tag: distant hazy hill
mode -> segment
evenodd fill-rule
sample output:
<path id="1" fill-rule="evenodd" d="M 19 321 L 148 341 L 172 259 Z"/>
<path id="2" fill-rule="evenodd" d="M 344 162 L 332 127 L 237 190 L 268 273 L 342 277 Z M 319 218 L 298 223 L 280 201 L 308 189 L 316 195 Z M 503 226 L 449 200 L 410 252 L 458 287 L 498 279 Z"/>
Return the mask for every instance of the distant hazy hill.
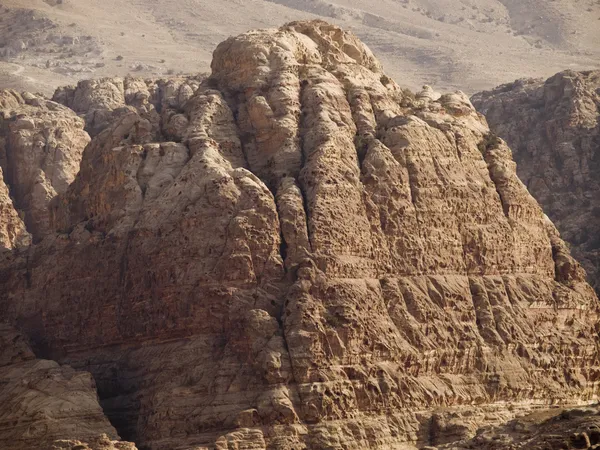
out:
<path id="1" fill-rule="evenodd" d="M 467 92 L 473 92 L 524 76 L 547 76 L 564 69 L 587 69 L 600 67 L 600 30 L 600 4 L 593 0 L 375 0 L 367 2 L 354 0 L 339 0 L 333 3 L 322 0 L 132 0 L 3 0 L 0 15 L 0 82 L 4 86 L 51 92 L 55 86 L 72 83 L 82 78 L 130 74 L 151 75 L 208 71 L 212 52 L 216 44 L 229 36 L 255 28 L 272 27 L 291 20 L 321 17 L 353 30 L 374 52 L 383 63 L 387 72 L 402 84 L 415 88 L 427 82 L 443 90 L 459 88 Z"/>

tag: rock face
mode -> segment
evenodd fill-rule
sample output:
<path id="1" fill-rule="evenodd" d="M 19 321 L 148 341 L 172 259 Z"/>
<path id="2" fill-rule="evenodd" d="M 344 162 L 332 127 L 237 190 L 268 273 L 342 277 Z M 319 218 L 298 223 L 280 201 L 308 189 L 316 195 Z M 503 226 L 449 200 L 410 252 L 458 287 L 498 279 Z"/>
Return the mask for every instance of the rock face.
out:
<path id="1" fill-rule="evenodd" d="M 96 136 L 105 128 L 129 112 L 135 112 L 142 116 L 154 126 L 156 132 L 160 132 L 161 124 L 167 138 L 174 140 L 181 140 L 180 132 L 186 128 L 187 123 L 181 113 L 177 108 L 190 98 L 201 82 L 202 76 L 153 80 L 146 80 L 139 78 L 105 78 L 97 80 L 81 80 L 76 87 L 69 86 L 57 89 L 52 99 L 70 108 L 85 119 L 86 129 L 92 136 Z"/>
<path id="2" fill-rule="evenodd" d="M 9 190 L 4 181 L 2 169 L 0 167 L 0 249 L 11 249 L 18 246 L 25 246 L 30 243 L 31 238 L 25 227 L 23 222 L 14 206 L 12 199 L 9 194 Z"/>
<path id="3" fill-rule="evenodd" d="M 567 409 L 563 410 L 556 409 L 537 411 L 524 417 L 518 418 L 500 426 L 491 426 L 480 429 L 475 437 L 468 440 L 440 446 L 438 450 L 465 450 L 469 449 L 490 450 L 524 449 L 533 450 L 566 450 L 587 449 L 591 450 L 600 448 L 600 412 L 597 407 Z"/>
<path id="4" fill-rule="evenodd" d="M 582 263 L 588 274 L 590 283 L 600 293 L 600 71 L 582 72 L 564 71 L 546 80 L 525 79 L 501 86 L 492 91 L 480 93 L 473 97 L 474 105 L 485 114 L 492 130 L 507 141 L 512 148 L 518 170 L 518 174 L 555 224 L 566 241 L 571 244 L 573 255 Z"/>
<path id="5" fill-rule="evenodd" d="M 438 444 L 472 436 L 480 425 L 510 418 L 515 412 L 550 403 L 583 403 L 596 399 L 598 377 L 597 298 L 554 227 L 517 177 L 508 147 L 500 140 L 490 139 L 488 126 L 463 93 L 415 97 L 388 78 L 370 51 L 352 35 L 324 22 L 300 22 L 275 30 L 256 31 L 225 41 L 215 50 L 211 77 L 201 83 L 181 81 L 158 102 L 145 94 L 151 82 L 135 84 L 147 108 L 125 102 L 126 110 L 114 114 L 123 101 L 100 100 L 107 85 L 132 85 L 133 80 L 106 80 L 69 90 L 54 97 L 84 113 L 93 139 L 84 151 L 76 180 L 51 204 L 49 225 L 56 231 L 26 250 L 0 254 L 0 309 L 28 335 L 37 354 L 93 373 L 104 410 L 123 438 L 149 449 L 379 449 Z M 110 111 L 96 123 L 96 110 Z"/>
<path id="6" fill-rule="evenodd" d="M 37 359 L 22 336 L 8 325 L 0 323 L 0 448 L 8 450 L 49 449 L 136 450 L 133 444 L 116 441 L 118 435 L 105 416 L 98 402 L 94 381 L 90 373 L 76 371 L 67 366 L 59 366 L 56 362 Z M 78 441 L 79 448 L 58 440 L 65 436 L 86 440 L 90 440 L 91 444 Z"/>
<path id="7" fill-rule="evenodd" d="M 51 231 L 49 227 L 49 203 L 57 194 L 64 193 L 77 174 L 83 150 L 91 139 L 83 129 L 85 122 L 71 110 L 56 103 L 28 93 L 21 95 L 13 91 L 0 91 L 0 165 L 4 173 L 4 179 L 10 187 L 15 200 L 15 207 L 24 212 L 24 221 L 34 240 L 38 241 Z"/>

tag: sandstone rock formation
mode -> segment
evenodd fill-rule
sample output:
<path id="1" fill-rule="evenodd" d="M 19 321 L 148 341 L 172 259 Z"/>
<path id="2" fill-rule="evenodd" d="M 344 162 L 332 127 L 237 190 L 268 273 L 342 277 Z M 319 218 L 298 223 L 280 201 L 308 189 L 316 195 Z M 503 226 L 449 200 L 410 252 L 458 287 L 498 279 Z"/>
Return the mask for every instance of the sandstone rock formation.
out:
<path id="1" fill-rule="evenodd" d="M 155 132 L 159 132 L 159 121 L 163 124 L 163 131 L 169 139 L 177 140 L 181 139 L 180 133 L 187 125 L 182 114 L 177 108 L 185 103 L 199 86 L 202 76 L 147 80 L 140 78 L 105 78 L 97 80 L 84 80 L 79 82 L 77 86 L 70 86 L 57 89 L 52 99 L 70 108 L 85 118 L 86 129 L 92 136 L 96 136 L 102 130 L 122 116 L 131 111 L 135 112 L 147 119 L 155 128 Z M 159 135 L 154 137 L 159 140 Z"/>
<path id="2" fill-rule="evenodd" d="M 31 240 L 23 222 L 14 206 L 12 199 L 9 194 L 9 190 L 5 183 L 1 166 L 0 168 L 0 249 L 11 249 L 20 245 L 25 246 L 29 244 Z"/>
<path id="3" fill-rule="evenodd" d="M 439 450 L 465 450 L 469 449 L 490 450 L 514 450 L 518 449 L 537 450 L 574 450 L 579 449 L 594 450 L 600 448 L 600 412 L 597 406 L 588 408 L 556 409 L 537 411 L 524 417 L 520 417 L 500 426 L 490 426 L 480 429 L 474 438 L 438 447 Z"/>
<path id="4" fill-rule="evenodd" d="M 201 82 L 182 81 L 171 89 L 149 89 L 155 82 L 107 79 L 58 92 L 54 97 L 85 116 L 92 140 L 83 153 L 80 171 L 68 189 L 51 203 L 49 225 L 56 231 L 29 248 L 0 254 L 0 311 L 28 335 L 37 354 L 93 373 L 104 410 L 122 437 L 148 449 L 378 449 L 440 444 L 472 437 L 479 426 L 506 420 L 539 404 L 588 402 L 596 398 L 598 378 L 598 300 L 550 221 L 517 177 L 508 147 L 503 141 L 490 139 L 487 125 L 462 92 L 416 99 L 387 77 L 375 57 L 356 37 L 324 22 L 298 22 L 273 30 L 254 31 L 226 41 L 215 50 L 211 77 Z"/>
<path id="5" fill-rule="evenodd" d="M 105 416 L 98 402 L 94 381 L 90 373 L 76 371 L 67 366 L 59 366 L 56 362 L 36 359 L 23 336 L 7 325 L 0 323 L 0 448 L 8 450 L 44 449 L 97 450 L 135 450 L 134 444 L 117 441 L 118 435 Z M 67 442 L 60 439 L 65 436 L 85 440 L 91 444 L 79 441 Z"/>
<path id="6" fill-rule="evenodd" d="M 523 79 L 474 96 L 473 101 L 477 108 L 485 114 L 492 130 L 507 141 L 512 148 L 517 167 L 518 174 L 558 228 L 564 239 L 571 244 L 573 255 L 582 263 L 588 274 L 590 283 L 600 292 L 600 71 L 582 72 L 564 71 L 546 80 Z"/>
<path id="7" fill-rule="evenodd" d="M 91 139 L 83 129 L 84 123 L 73 111 L 56 103 L 28 93 L 21 95 L 13 91 L 2 90 L 0 94 L 0 166 L 4 173 L 4 180 L 10 187 L 15 200 L 15 207 L 24 212 L 24 221 L 34 240 L 38 241 L 50 232 L 48 219 L 49 203 L 57 194 L 64 193 L 77 174 L 83 150 Z"/>

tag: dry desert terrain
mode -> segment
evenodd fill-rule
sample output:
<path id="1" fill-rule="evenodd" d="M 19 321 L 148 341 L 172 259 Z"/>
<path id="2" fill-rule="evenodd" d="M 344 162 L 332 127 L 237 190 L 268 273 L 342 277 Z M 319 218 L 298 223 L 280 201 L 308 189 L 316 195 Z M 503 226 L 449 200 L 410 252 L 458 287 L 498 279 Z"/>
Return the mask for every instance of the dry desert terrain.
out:
<path id="1" fill-rule="evenodd" d="M 600 68 L 600 0 L 373 0 L 368 2 L 353 0 L 221 0 L 2 0 L 0 16 L 0 82 L 2 86 L 51 93 L 58 85 L 73 84 L 80 79 L 130 74 L 149 77 L 209 71 L 213 51 L 218 43 L 229 37 L 251 29 L 274 27 L 293 20 L 321 18 L 355 32 L 373 51 L 382 62 L 387 73 L 402 85 L 415 89 L 428 83 L 443 91 L 460 89 L 470 94 L 521 77 L 547 77 L 563 69 L 582 70 Z"/>

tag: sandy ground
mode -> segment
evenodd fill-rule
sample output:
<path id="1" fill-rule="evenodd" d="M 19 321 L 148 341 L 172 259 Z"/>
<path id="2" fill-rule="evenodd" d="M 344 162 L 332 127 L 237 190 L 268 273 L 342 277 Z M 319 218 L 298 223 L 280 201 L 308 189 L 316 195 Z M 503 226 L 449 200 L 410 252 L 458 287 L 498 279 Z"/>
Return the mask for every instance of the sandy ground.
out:
<path id="1" fill-rule="evenodd" d="M 442 91 L 459 89 L 471 93 L 522 77 L 546 77 L 568 68 L 579 70 L 600 68 L 600 0 L 337 0 L 332 2 L 322 0 L 0 0 L 0 87 L 12 87 L 51 93 L 56 86 L 74 83 L 83 78 L 130 74 L 148 76 L 209 71 L 212 52 L 218 43 L 230 36 L 252 29 L 278 26 L 289 21 L 310 18 L 322 18 L 354 31 L 382 61 L 387 72 L 400 84 L 415 89 L 427 83 Z"/>

